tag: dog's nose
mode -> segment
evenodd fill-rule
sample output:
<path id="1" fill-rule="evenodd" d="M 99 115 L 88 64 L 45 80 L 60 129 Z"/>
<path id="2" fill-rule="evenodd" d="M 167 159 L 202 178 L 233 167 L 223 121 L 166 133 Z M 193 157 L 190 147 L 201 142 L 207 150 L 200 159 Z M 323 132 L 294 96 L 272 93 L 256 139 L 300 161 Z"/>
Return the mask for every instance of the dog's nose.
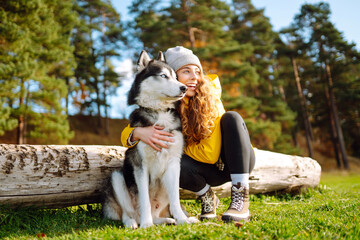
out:
<path id="1" fill-rule="evenodd" d="M 187 91 L 187 87 L 185 86 L 181 86 L 180 88 L 181 92 L 185 93 Z"/>

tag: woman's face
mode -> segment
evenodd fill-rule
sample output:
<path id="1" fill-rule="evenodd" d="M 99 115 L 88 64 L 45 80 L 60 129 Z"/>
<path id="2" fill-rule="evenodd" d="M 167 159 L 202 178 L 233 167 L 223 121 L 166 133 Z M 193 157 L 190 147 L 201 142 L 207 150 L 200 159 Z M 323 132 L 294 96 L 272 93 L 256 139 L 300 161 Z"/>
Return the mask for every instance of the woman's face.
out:
<path id="1" fill-rule="evenodd" d="M 201 75 L 201 71 L 199 67 L 195 65 L 191 64 L 182 67 L 176 72 L 178 81 L 186 85 L 187 87 L 186 97 L 192 97 L 194 96 L 196 92 L 195 92 L 199 79 L 200 81 Z"/>

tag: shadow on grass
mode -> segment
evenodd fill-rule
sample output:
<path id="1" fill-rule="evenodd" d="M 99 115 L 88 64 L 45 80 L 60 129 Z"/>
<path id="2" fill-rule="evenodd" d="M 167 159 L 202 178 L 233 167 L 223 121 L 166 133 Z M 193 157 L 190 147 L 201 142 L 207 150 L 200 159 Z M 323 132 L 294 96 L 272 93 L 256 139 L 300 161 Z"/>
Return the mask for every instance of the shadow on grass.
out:
<path id="1" fill-rule="evenodd" d="M 59 209 L 40 209 L 32 207 L 20 208 L 11 208 L 8 206 L 0 206 L 0 239 L 7 237 L 19 238 L 20 237 L 41 237 L 48 236 L 48 237 L 61 235 L 91 229 L 103 228 L 107 226 L 115 227 L 117 228 L 122 227 L 121 223 L 117 221 L 105 220 L 102 216 L 101 204 L 91 204 L 87 205 L 76 206 Z"/>

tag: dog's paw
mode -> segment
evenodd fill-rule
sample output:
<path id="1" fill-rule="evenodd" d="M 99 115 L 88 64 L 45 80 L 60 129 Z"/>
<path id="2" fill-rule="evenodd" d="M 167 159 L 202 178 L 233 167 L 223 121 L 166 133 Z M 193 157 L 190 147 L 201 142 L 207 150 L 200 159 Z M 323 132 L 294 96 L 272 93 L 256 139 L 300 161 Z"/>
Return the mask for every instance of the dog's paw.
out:
<path id="1" fill-rule="evenodd" d="M 164 223 L 168 225 L 176 225 L 176 220 L 172 218 L 165 218 L 165 222 Z"/>
<path id="2" fill-rule="evenodd" d="M 194 217 L 188 217 L 189 224 L 190 223 L 199 223 L 200 221 L 198 218 Z"/>
<path id="3" fill-rule="evenodd" d="M 140 224 L 140 228 L 146 228 L 150 227 L 154 225 L 153 222 L 145 222 Z"/>
<path id="4" fill-rule="evenodd" d="M 123 222 L 125 223 L 123 223 L 125 227 L 134 229 L 134 230 L 138 228 L 138 226 L 137 222 L 133 219 L 129 219 L 125 221 Z"/>
<path id="5" fill-rule="evenodd" d="M 170 225 L 176 225 L 176 220 L 172 218 L 154 218 L 153 221 L 155 225 L 159 225 L 163 224 Z"/>

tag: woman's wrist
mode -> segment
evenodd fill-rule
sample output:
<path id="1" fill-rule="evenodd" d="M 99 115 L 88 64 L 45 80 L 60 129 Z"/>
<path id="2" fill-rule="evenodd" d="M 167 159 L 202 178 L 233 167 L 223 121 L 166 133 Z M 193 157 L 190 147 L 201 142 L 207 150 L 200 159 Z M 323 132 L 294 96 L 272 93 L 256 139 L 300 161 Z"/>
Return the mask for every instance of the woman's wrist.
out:
<path id="1" fill-rule="evenodd" d="M 138 128 L 134 128 L 132 132 L 130 134 L 128 140 L 128 144 L 131 146 L 135 144 L 138 140 L 141 140 L 137 137 L 136 133 L 137 133 L 136 129 Z"/>
<path id="2" fill-rule="evenodd" d="M 140 140 L 139 131 L 141 128 L 142 127 L 135 127 L 133 131 L 132 130 L 132 135 L 130 136 L 130 140 L 133 142 L 139 141 Z"/>

